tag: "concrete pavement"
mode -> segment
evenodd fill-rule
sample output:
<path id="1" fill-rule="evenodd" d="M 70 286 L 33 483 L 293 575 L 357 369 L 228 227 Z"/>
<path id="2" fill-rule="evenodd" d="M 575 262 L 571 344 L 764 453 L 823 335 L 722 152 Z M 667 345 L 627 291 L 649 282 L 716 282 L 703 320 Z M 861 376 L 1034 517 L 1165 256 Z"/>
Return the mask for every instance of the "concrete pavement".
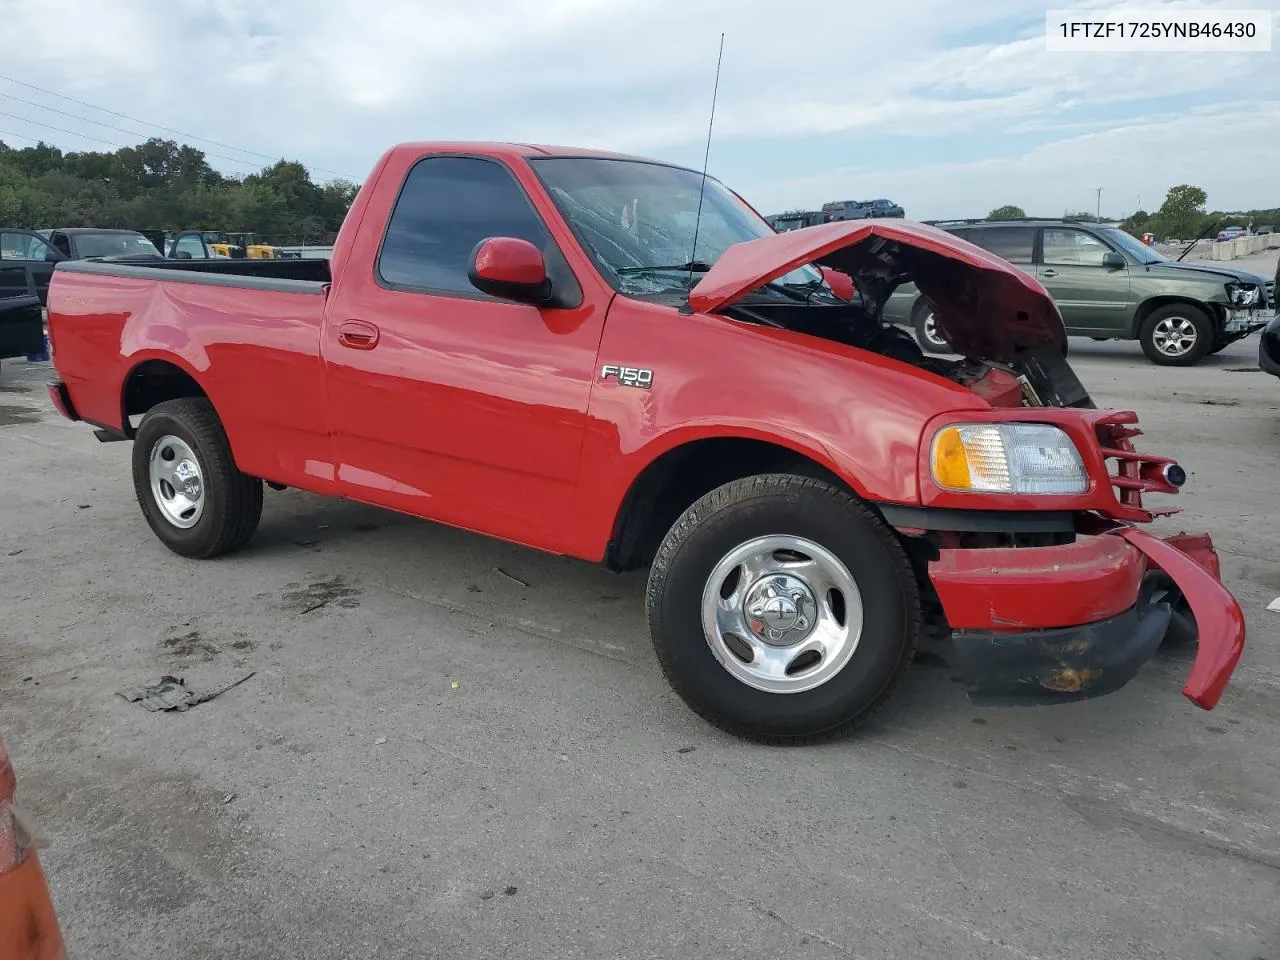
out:
<path id="1" fill-rule="evenodd" d="M 1187 371 L 1152 367 L 1135 344 L 1072 340 L 1073 363 L 1100 403 L 1137 408 L 1144 420 L 1143 448 L 1177 455 L 1190 472 L 1181 516 L 1161 527 L 1210 529 L 1249 622 L 1250 646 L 1220 708 L 1204 714 L 1179 696 L 1187 664 L 1166 655 L 1115 696 L 1055 709 L 972 709 L 943 665 L 919 662 L 879 721 L 855 738 L 818 748 L 774 749 L 738 742 L 705 726 L 667 689 L 649 650 L 643 615 L 643 574 L 621 576 L 429 524 L 296 492 L 269 493 L 260 533 L 243 553 L 203 564 L 174 557 L 150 533 L 132 496 L 128 444 L 98 445 L 87 428 L 58 420 L 41 390 L 48 366 L 6 361 L 0 377 L 0 725 L 18 771 L 21 797 L 53 839 L 42 855 L 72 956 L 151 958 L 661 958 L 1275 958 L 1280 952 L 1280 616 L 1263 608 L 1280 590 L 1280 382 L 1257 371 L 1254 337 Z M 243 685 L 184 714 L 148 714 L 113 692 L 173 672 L 198 688 L 257 670 Z"/>

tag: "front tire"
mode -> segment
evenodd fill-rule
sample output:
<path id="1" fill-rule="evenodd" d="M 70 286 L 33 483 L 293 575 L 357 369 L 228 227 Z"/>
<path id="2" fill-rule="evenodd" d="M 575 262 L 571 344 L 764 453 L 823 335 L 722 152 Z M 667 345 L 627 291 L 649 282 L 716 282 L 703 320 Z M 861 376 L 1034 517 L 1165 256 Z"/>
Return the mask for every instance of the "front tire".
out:
<path id="1" fill-rule="evenodd" d="M 915 306 L 912 313 L 912 318 L 917 344 L 927 353 L 951 353 L 953 348 L 938 334 L 932 308 L 927 301 L 921 300 Z"/>
<path id="2" fill-rule="evenodd" d="M 663 540 L 650 573 L 647 594 L 649 623 L 657 658 L 669 682 L 690 708 L 709 722 L 737 736 L 775 744 L 813 743 L 838 737 L 870 717 L 887 700 L 910 660 L 920 631 L 921 610 L 917 584 L 909 560 L 891 529 L 854 496 L 824 480 L 787 474 L 768 474 L 735 481 L 712 491 L 684 512 Z"/>
<path id="3" fill-rule="evenodd" d="M 132 463 L 135 492 L 144 516 L 158 538 L 171 550 L 185 557 L 205 559 L 235 550 L 247 543 L 259 524 L 263 502 L 262 481 L 243 474 L 235 465 L 228 439 L 211 403 L 205 398 L 186 398 L 159 403 L 144 416 L 134 441 Z"/>
<path id="4" fill-rule="evenodd" d="M 1216 333 L 1211 319 L 1203 310 L 1190 304 L 1169 304 L 1153 311 L 1144 321 L 1139 332 L 1139 340 L 1144 353 L 1150 361 L 1158 365 L 1177 366 L 1190 366 L 1198 362 L 1211 351 L 1216 339 Z"/>

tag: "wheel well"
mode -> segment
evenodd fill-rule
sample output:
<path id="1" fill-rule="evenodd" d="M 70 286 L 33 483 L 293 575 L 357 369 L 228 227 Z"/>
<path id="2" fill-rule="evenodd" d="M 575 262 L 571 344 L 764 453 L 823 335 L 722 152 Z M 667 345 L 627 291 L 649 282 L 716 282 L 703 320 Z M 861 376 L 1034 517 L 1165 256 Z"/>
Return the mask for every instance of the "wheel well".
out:
<path id="1" fill-rule="evenodd" d="M 144 414 L 157 404 L 169 400 L 192 397 L 208 397 L 196 380 L 178 366 L 163 360 L 149 360 L 138 365 L 129 375 L 125 382 L 122 399 L 123 409 L 123 425 L 126 435 L 132 437 L 135 430 L 130 418 Z"/>
<path id="2" fill-rule="evenodd" d="M 1206 314 L 1217 327 L 1224 321 L 1219 309 L 1213 304 L 1195 300 L 1185 297 L 1166 295 L 1151 297 L 1140 304 L 1135 314 L 1133 333 L 1135 339 L 1140 333 L 1142 325 L 1150 314 L 1161 307 L 1177 304 L 1191 306 Z"/>
<path id="3" fill-rule="evenodd" d="M 640 569 L 650 564 L 664 536 L 685 509 L 711 490 L 738 479 L 759 474 L 785 472 L 820 478 L 848 489 L 848 485 L 823 465 L 791 449 L 767 442 L 744 438 L 714 438 L 687 443 L 658 457 L 633 482 L 617 515 L 605 560 L 607 567 L 619 571 Z"/>
<path id="4" fill-rule="evenodd" d="M 924 311 L 929 306 L 927 298 L 922 294 L 917 297 L 911 308 L 910 318 L 912 325 L 918 323 L 922 316 Z"/>

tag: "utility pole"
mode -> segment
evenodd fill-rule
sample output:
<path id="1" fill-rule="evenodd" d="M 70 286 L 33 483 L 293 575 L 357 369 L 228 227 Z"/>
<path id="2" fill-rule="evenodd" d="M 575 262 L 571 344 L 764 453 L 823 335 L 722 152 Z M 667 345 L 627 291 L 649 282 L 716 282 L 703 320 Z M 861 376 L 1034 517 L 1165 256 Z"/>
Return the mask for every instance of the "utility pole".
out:
<path id="1" fill-rule="evenodd" d="M 1097 201 L 1096 208 L 1096 217 L 1100 222 L 1100 198 L 1103 187 L 1098 187 L 1100 188 L 1096 188 Z"/>

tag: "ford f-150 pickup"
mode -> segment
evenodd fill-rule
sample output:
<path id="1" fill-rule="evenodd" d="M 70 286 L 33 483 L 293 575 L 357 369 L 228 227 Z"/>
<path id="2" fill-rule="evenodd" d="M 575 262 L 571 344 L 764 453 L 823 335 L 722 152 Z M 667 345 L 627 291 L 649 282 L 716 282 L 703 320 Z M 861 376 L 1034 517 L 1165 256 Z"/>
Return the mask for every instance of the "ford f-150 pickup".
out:
<path id="1" fill-rule="evenodd" d="M 1138 528 L 1159 513 L 1144 498 L 1177 492 L 1186 475 L 1173 459 L 1138 451 L 1135 413 L 1097 408 L 1063 356 L 1063 320 L 1040 282 L 980 248 L 934 228 L 898 219 L 827 223 L 779 235 L 736 193 L 694 171 L 634 157 L 519 144 L 406 143 L 385 153 L 353 203 L 329 260 L 64 262 L 55 269 L 48 306 L 58 379 L 50 394 L 63 415 L 95 425 L 99 439 L 133 441 L 133 477 L 142 513 L 161 542 L 184 557 L 207 558 L 245 546 L 260 521 L 264 483 L 341 496 L 623 570 L 649 567 L 647 617 L 658 660 L 675 689 L 704 718 L 742 736 L 784 744 L 832 737 L 870 716 L 890 694 L 922 639 L 944 643 L 976 703 L 1072 701 L 1122 688 L 1172 631 L 1199 644 L 1183 693 L 1205 710 L 1215 706 L 1244 648 L 1244 621 L 1205 534 L 1158 538 Z M 939 327 L 963 359 L 932 358 L 879 315 L 894 287 L 910 280 L 931 299 Z M 826 278 L 852 277 L 851 300 L 835 295 Z"/>

